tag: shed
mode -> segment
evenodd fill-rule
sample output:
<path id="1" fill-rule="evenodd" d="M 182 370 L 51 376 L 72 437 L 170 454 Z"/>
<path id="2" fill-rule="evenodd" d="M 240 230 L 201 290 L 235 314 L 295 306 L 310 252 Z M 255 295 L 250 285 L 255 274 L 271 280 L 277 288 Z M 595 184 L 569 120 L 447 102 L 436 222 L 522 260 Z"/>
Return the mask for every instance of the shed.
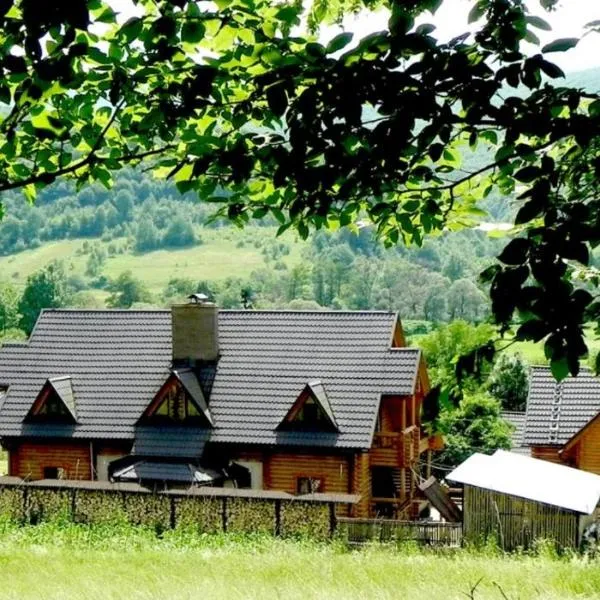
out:
<path id="1" fill-rule="evenodd" d="M 527 547 L 536 539 L 552 539 L 562 547 L 575 547 L 579 545 L 584 528 L 593 521 L 593 516 L 600 499 L 600 476 L 557 464 L 514 453 L 499 450 L 493 455 L 474 454 L 448 475 L 447 479 L 464 485 L 463 514 L 463 534 L 466 540 L 475 541 L 495 536 L 504 549 L 511 550 L 519 546 Z"/>

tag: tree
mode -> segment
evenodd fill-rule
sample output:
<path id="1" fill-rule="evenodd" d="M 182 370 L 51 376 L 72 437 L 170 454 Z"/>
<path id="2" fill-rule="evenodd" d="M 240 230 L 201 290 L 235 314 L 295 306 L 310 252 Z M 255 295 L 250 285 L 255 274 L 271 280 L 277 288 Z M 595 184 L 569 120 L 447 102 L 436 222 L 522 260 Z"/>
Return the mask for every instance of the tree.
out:
<path id="1" fill-rule="evenodd" d="M 162 241 L 164 246 L 175 248 L 192 246 L 198 241 L 192 224 L 181 215 L 173 218 L 167 229 Z"/>
<path id="2" fill-rule="evenodd" d="M 3 336 L 5 331 L 12 329 L 17 328 L 19 321 L 18 309 L 19 301 L 19 296 L 17 290 L 10 283 L 2 283 L 0 286 L 0 333 L 1 331 Z"/>
<path id="3" fill-rule="evenodd" d="M 150 293 L 139 279 L 135 278 L 130 270 L 120 274 L 117 279 L 112 282 L 109 287 L 111 293 L 107 300 L 107 305 L 112 308 L 129 308 L 136 303 L 146 303 L 150 302 Z"/>
<path id="4" fill-rule="evenodd" d="M 424 353 L 431 381 L 434 386 L 438 385 L 449 386 L 455 382 L 455 369 L 460 357 L 467 355 L 472 351 L 488 343 L 494 338 L 494 328 L 488 324 L 474 325 L 462 320 L 456 320 L 419 339 L 418 343 Z M 488 371 L 491 367 L 491 362 L 488 366 Z M 478 384 L 472 387 L 477 389 Z"/>
<path id="5" fill-rule="evenodd" d="M 0 192 L 20 188 L 33 200 L 37 190 L 62 176 L 112 185 L 112 171 L 148 159 L 157 176 L 173 178 L 182 192 L 191 191 L 222 204 L 221 214 L 241 224 L 269 215 L 306 238 L 312 228 L 358 226 L 367 218 L 388 243 L 419 243 L 432 231 L 469 225 L 477 220 L 478 202 L 493 194 L 518 195 L 516 221 L 523 233 L 508 243 L 495 265 L 486 270 L 495 321 L 503 331 L 514 325 L 517 339 L 544 340 L 556 377 L 576 371 L 586 350 L 581 323 L 600 320 L 600 303 L 571 279 L 582 271 L 593 288 L 600 278 L 589 270 L 589 248 L 598 242 L 600 95 L 547 82 L 564 75 L 548 58 L 577 44 L 577 39 L 557 39 L 530 56 L 524 53 L 524 42 L 536 43 L 535 30 L 549 27 L 539 16 L 529 14 L 523 0 L 476 0 L 469 15 L 476 32 L 441 44 L 433 26 L 414 21 L 427 11 L 434 12 L 443 0 L 312 3 L 304 16 L 305 3 L 231 0 L 205 6 L 192 0 L 137 2 L 141 14 L 119 24 L 114 10 L 103 0 L 75 0 L 46 3 L 18 0 L 0 8 L 0 29 L 8 41 L 0 49 L 3 70 L 0 99 L 8 108 L 0 124 Z M 388 28 L 351 44 L 352 34 L 344 32 L 323 45 L 301 28 L 303 17 L 313 30 L 346 10 L 381 4 L 391 8 Z M 483 161 L 474 163 L 474 149 L 483 150 Z M 556 0 L 539 0 L 550 11 Z M 590 32 L 600 29 L 597 20 L 589 25 Z"/>
<path id="6" fill-rule="evenodd" d="M 160 233 L 149 216 L 145 215 L 140 221 L 135 231 L 135 236 L 134 247 L 137 252 L 148 252 L 154 250 L 160 246 L 161 242 Z"/>
<path id="7" fill-rule="evenodd" d="M 446 298 L 450 319 L 462 319 L 472 321 L 476 321 L 481 320 L 484 315 L 487 308 L 485 296 L 477 287 L 473 282 L 467 279 L 459 279 L 451 284 L 448 290 Z"/>
<path id="8" fill-rule="evenodd" d="M 440 417 L 440 432 L 444 434 L 444 448 L 435 460 L 447 467 L 453 467 L 461 463 L 474 453 L 479 452 L 489 454 L 498 449 L 511 449 L 511 426 L 500 417 L 500 403 L 495 399 L 484 393 L 477 393 L 463 397 L 457 409 L 444 411 Z"/>
<path id="9" fill-rule="evenodd" d="M 524 411 L 526 408 L 526 401 L 528 393 L 528 368 L 519 355 L 512 355 L 502 354 L 492 370 L 488 383 L 488 389 L 490 394 L 500 402 L 503 409 L 513 411 Z"/>
<path id="10" fill-rule="evenodd" d="M 19 327 L 30 335 L 41 310 L 45 308 L 59 308 L 67 305 L 71 294 L 67 282 L 67 276 L 64 266 L 61 262 L 53 262 L 43 269 L 29 276 L 22 296 L 18 305 L 18 310 L 20 314 Z"/>

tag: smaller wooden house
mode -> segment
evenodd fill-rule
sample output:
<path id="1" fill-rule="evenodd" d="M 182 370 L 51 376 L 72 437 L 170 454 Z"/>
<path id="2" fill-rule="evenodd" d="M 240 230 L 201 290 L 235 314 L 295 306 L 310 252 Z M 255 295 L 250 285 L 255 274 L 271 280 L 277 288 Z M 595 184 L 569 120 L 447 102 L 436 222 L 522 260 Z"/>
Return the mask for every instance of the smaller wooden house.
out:
<path id="1" fill-rule="evenodd" d="M 464 485 L 463 514 L 463 536 L 466 541 L 481 541 L 493 535 L 504 550 L 512 550 L 518 547 L 529 547 L 535 539 L 552 539 L 561 547 L 579 547 L 585 528 L 594 521 L 600 496 L 600 476 L 557 464 L 514 453 L 499 450 L 493 455 L 474 454 L 448 475 L 448 479 Z"/>

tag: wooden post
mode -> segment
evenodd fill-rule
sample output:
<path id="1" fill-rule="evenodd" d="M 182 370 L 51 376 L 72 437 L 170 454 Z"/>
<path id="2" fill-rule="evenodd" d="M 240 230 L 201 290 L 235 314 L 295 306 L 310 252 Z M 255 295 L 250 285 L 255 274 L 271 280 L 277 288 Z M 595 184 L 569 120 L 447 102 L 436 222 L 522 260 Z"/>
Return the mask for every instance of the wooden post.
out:
<path id="1" fill-rule="evenodd" d="M 275 503 L 275 536 L 280 536 L 281 534 L 281 500 L 276 500 Z"/>
<path id="2" fill-rule="evenodd" d="M 175 502 L 176 500 L 175 496 L 171 495 L 170 498 L 170 528 L 175 530 L 176 526 L 176 506 Z"/>
<path id="3" fill-rule="evenodd" d="M 329 515 L 330 535 L 330 539 L 334 537 L 336 530 L 337 523 L 336 516 L 335 505 L 332 501 L 329 504 Z"/>
<path id="4" fill-rule="evenodd" d="M 76 495 L 77 491 L 74 487 L 72 491 L 71 502 L 71 519 L 74 523 L 75 522 L 76 512 Z"/>
<path id="5" fill-rule="evenodd" d="M 227 497 L 224 496 L 222 500 L 222 528 L 224 533 L 228 532 L 227 531 Z"/>
<path id="6" fill-rule="evenodd" d="M 432 452 L 431 448 L 427 448 L 426 469 L 426 479 L 429 479 L 431 476 L 431 468 Z"/>

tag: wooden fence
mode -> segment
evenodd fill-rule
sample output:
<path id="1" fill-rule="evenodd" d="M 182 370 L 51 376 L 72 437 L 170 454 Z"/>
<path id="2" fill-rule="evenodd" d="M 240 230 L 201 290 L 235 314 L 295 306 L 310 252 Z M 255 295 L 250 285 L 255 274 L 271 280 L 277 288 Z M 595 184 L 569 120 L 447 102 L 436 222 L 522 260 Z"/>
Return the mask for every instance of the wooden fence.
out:
<path id="1" fill-rule="evenodd" d="M 337 536 L 351 544 L 359 544 L 371 541 L 386 542 L 414 541 L 419 543 L 431 545 L 460 546 L 462 539 L 462 523 L 427 521 L 412 521 L 377 519 L 359 519 L 338 517 L 337 522 Z"/>

